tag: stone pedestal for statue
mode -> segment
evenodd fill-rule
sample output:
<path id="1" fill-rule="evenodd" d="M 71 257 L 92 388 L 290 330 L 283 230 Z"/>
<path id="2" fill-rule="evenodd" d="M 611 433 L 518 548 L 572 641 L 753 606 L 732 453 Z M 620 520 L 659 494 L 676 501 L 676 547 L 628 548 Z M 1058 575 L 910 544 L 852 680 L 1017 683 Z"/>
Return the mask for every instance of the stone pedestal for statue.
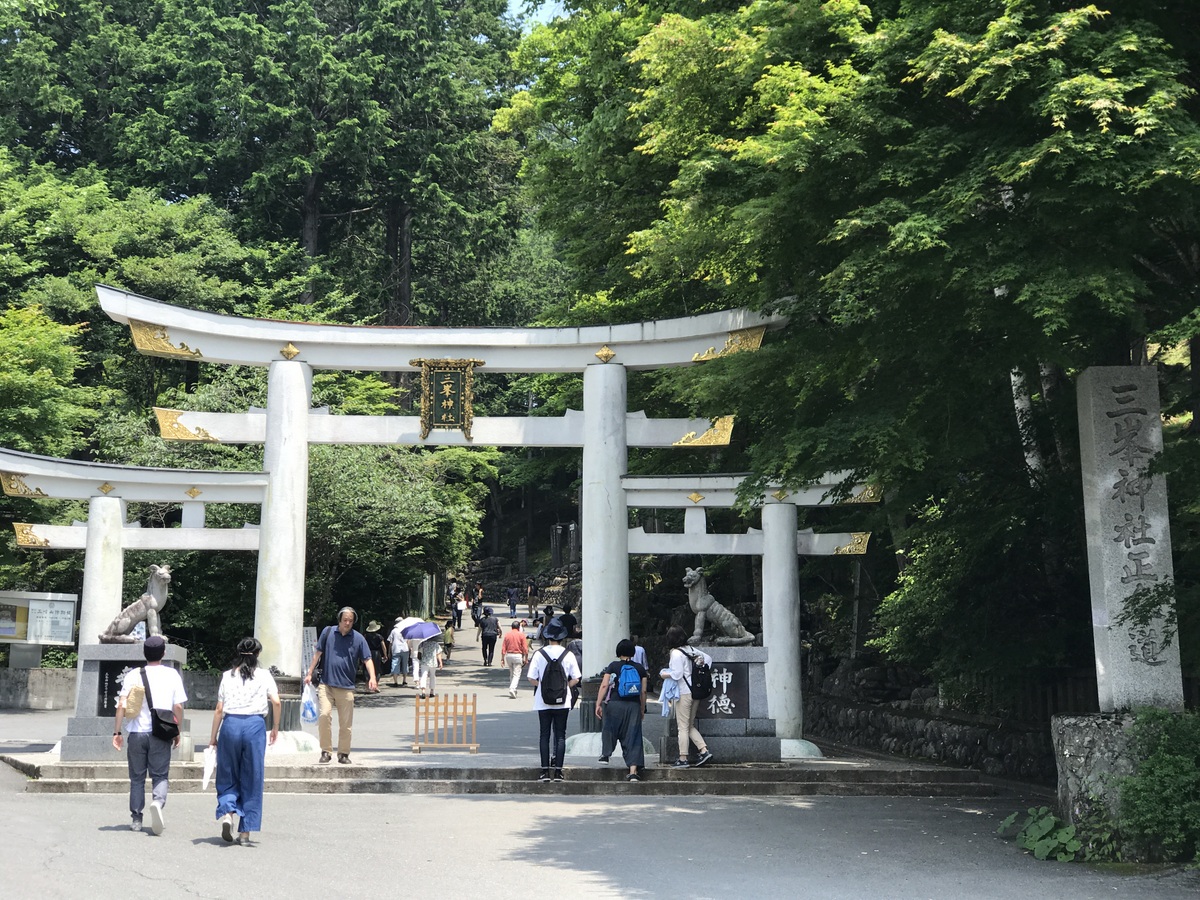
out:
<path id="1" fill-rule="evenodd" d="M 698 648 L 713 658 L 713 695 L 702 702 L 697 725 L 717 763 L 778 762 L 783 758 L 782 739 L 778 736 L 776 720 L 769 715 L 766 670 L 769 647 L 704 646 Z M 660 763 L 665 767 L 679 759 L 677 728 L 672 712 L 659 745 Z M 690 751 L 693 758 L 698 752 L 694 745 Z"/>
<path id="2" fill-rule="evenodd" d="M 80 646 L 75 715 L 67 720 L 67 733 L 60 743 L 60 760 L 65 761 L 111 761 L 124 759 L 126 754 L 113 748 L 112 741 L 118 696 L 124 671 L 141 667 L 146 663 L 141 643 L 85 645 Z M 190 723 L 185 714 L 181 727 L 181 745 L 172 752 L 173 759 L 192 760 L 194 750 L 190 730 Z M 187 659 L 187 650 L 168 642 L 162 663 L 181 671 Z"/>

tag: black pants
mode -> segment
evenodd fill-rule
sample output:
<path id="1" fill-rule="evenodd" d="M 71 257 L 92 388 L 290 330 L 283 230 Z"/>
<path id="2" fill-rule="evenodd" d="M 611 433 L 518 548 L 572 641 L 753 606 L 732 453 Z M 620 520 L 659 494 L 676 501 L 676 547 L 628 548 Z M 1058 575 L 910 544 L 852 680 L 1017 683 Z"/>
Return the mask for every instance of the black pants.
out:
<path id="1" fill-rule="evenodd" d="M 485 665 L 491 665 L 493 660 L 494 652 L 498 636 L 483 634 L 481 638 L 483 661 Z"/>
<path id="2" fill-rule="evenodd" d="M 540 756 L 542 769 L 562 769 L 565 753 L 566 731 L 569 709 L 564 705 L 562 709 L 544 710 L 538 710 L 540 728 L 539 741 Z M 553 760 L 551 760 L 550 743 L 552 729 L 554 734 Z"/>
<path id="3" fill-rule="evenodd" d="M 461 629 L 462 625 L 462 610 L 455 608 L 453 611 L 453 620 L 455 629 Z"/>
<path id="4" fill-rule="evenodd" d="M 639 701 L 612 700 L 605 704 L 602 722 L 602 755 L 606 758 L 612 755 L 617 743 L 620 743 L 625 764 L 630 767 L 645 767 L 645 761 L 642 732 L 642 715 Z"/>

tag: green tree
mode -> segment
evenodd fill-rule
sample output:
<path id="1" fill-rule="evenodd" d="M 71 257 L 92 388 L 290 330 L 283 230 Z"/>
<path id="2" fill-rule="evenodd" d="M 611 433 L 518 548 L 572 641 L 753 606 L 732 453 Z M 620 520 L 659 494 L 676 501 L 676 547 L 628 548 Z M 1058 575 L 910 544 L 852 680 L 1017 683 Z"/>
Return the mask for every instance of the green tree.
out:
<path id="1" fill-rule="evenodd" d="M 76 371 L 83 363 L 76 343 L 81 327 L 57 324 L 35 306 L 7 309 L 0 312 L 0 446 L 27 452 L 66 456 L 77 450 L 85 441 L 85 430 L 96 418 L 104 395 L 102 390 L 78 385 L 75 380 Z"/>
<path id="2" fill-rule="evenodd" d="M 760 478 L 794 484 L 840 468 L 887 485 L 886 515 L 904 575 L 884 605 L 882 645 L 895 655 L 946 672 L 1077 661 L 1088 639 L 1071 378 L 1082 366 L 1144 362 L 1156 339 L 1178 342 L 1195 336 L 1195 294 L 1187 264 L 1156 273 L 1148 263 L 1192 246 L 1200 140 L 1194 110 L 1194 43 L 1183 54 L 1162 37 L 1176 4 L 1126 4 L 1110 10 L 1040 2 L 864 3 L 835 1 L 612 11 L 603 38 L 590 23 L 604 15 L 588 7 L 553 34 L 575 42 L 536 33 L 525 46 L 543 62 L 538 81 L 499 121 L 534 135 L 527 172 L 546 215 L 566 241 L 582 235 L 576 215 L 605 233 L 591 244 L 626 251 L 619 273 L 594 264 L 596 306 L 622 320 L 677 307 L 680 296 L 787 313 L 792 324 L 758 353 L 716 361 L 692 375 L 667 379 L 671 389 L 708 415 L 734 413 L 753 438 L 745 452 Z M 668 176 L 641 184 L 653 194 L 642 208 L 621 205 L 609 219 L 593 213 L 593 183 L 611 172 L 632 126 L 638 130 L 630 151 Z M 614 68 L 623 78 L 608 120 L 623 128 L 622 141 L 601 132 L 582 98 L 597 96 Z M 563 157 L 553 195 L 538 181 L 556 154 Z M 624 28 L 636 32 L 636 47 L 610 39 Z M 587 64 L 594 55 L 607 63 L 593 76 Z"/>

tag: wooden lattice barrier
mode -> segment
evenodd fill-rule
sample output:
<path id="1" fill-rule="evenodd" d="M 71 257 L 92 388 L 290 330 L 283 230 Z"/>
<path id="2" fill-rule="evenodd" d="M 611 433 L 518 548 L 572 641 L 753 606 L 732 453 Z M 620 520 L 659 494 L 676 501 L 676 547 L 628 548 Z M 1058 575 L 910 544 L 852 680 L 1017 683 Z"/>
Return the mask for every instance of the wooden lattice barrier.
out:
<path id="1" fill-rule="evenodd" d="M 472 753 L 477 753 L 479 745 L 476 740 L 476 695 L 442 695 L 415 699 L 415 721 L 412 751 L 418 754 L 424 747 L 437 748 L 466 748 Z"/>

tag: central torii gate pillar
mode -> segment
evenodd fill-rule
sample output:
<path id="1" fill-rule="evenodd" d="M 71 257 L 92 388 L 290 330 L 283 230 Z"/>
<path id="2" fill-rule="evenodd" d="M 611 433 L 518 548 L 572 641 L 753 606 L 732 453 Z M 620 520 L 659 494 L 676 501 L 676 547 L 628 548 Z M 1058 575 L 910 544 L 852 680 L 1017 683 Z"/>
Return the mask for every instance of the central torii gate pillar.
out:
<path id="1" fill-rule="evenodd" d="M 771 692 L 771 715 L 776 721 L 776 735 L 781 738 L 798 739 L 802 737 L 803 703 L 799 666 L 801 657 L 800 637 L 799 558 L 796 553 L 797 507 L 790 503 L 765 504 L 762 508 L 762 525 L 763 553 L 762 557 L 763 635 L 770 635 L 770 651 L 764 666 L 764 673 Z"/>
<path id="2" fill-rule="evenodd" d="M 260 546 L 255 617 L 255 636 L 263 645 L 262 657 L 286 673 L 301 672 L 301 641 L 303 629 L 308 481 L 308 421 L 312 387 L 312 368 L 302 362 L 279 360 L 269 364 L 264 470 L 268 475 L 268 485 L 262 506 L 261 528 L 265 537 Z"/>
<path id="3" fill-rule="evenodd" d="M 629 636 L 628 539 L 627 503 L 622 480 L 627 468 L 626 406 L 627 379 L 625 367 L 613 364 L 589 365 L 584 370 L 584 406 L 585 428 L 582 465 L 583 475 L 582 513 L 583 528 L 582 578 L 584 653 L 583 672 L 597 671 L 612 655 L 618 641 Z"/>

